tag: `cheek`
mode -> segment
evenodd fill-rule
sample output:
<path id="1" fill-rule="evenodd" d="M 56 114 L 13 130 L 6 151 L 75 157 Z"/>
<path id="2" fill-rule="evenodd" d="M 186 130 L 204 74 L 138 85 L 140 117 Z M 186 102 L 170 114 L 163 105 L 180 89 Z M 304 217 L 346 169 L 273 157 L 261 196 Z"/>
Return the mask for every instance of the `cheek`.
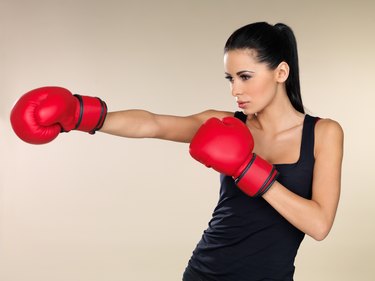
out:
<path id="1" fill-rule="evenodd" d="M 255 99 L 267 99 L 273 96 L 275 92 L 276 87 L 275 83 L 273 83 L 270 81 L 261 81 L 259 82 L 254 84 L 253 90 L 252 91 L 254 100 Z"/>

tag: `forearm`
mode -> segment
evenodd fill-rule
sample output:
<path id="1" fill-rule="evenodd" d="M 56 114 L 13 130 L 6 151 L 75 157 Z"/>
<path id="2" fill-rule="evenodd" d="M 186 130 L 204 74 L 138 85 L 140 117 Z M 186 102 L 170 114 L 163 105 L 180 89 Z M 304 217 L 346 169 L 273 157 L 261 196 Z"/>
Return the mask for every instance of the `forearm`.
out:
<path id="1" fill-rule="evenodd" d="M 128 110 L 113 112 L 109 112 L 103 125 L 100 131 L 105 133 L 119 136 L 123 137 L 134 138 L 148 138 L 155 137 L 156 131 L 156 124 L 154 114 L 150 112 L 143 110 L 138 110 L 134 109 L 132 110 Z"/>
<path id="2" fill-rule="evenodd" d="M 323 240 L 328 234 L 333 224 L 334 214 L 331 214 L 321 206 L 318 202 L 304 198 L 290 191 L 278 182 L 275 182 L 271 188 L 262 197 L 286 219 L 293 225 L 300 230 L 318 241 Z"/>

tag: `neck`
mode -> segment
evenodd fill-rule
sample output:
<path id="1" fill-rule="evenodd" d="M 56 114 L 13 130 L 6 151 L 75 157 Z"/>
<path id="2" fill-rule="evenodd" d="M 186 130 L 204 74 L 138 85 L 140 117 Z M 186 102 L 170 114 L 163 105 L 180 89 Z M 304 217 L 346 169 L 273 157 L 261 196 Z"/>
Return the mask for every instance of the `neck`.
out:
<path id="1" fill-rule="evenodd" d="M 301 123 L 301 120 L 303 120 L 304 114 L 296 110 L 292 105 L 285 91 L 282 91 L 277 93 L 277 94 L 271 103 L 265 108 L 260 112 L 255 115 L 254 122 L 256 122 L 258 128 L 263 130 L 272 132 L 276 133 L 287 129 L 297 125 Z"/>

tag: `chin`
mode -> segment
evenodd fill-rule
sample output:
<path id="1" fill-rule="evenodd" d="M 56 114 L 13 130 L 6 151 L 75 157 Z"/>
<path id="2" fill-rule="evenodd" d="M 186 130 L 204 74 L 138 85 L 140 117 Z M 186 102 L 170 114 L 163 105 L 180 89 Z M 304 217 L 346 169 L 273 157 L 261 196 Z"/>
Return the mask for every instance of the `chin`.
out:
<path id="1" fill-rule="evenodd" d="M 239 110 L 241 111 L 246 115 L 252 115 L 256 114 L 256 112 L 252 110 L 246 109 L 241 109 L 243 110 Z"/>

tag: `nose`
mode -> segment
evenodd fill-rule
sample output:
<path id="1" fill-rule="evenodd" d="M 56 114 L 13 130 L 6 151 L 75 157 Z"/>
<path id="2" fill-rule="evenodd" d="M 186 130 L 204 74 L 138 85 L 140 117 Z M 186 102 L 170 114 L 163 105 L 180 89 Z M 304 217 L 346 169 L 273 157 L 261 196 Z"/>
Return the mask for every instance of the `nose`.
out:
<path id="1" fill-rule="evenodd" d="M 233 83 L 231 85 L 231 93 L 233 97 L 237 97 L 243 93 L 242 91 L 242 87 L 239 85 L 241 84 L 235 81 L 233 81 Z"/>

